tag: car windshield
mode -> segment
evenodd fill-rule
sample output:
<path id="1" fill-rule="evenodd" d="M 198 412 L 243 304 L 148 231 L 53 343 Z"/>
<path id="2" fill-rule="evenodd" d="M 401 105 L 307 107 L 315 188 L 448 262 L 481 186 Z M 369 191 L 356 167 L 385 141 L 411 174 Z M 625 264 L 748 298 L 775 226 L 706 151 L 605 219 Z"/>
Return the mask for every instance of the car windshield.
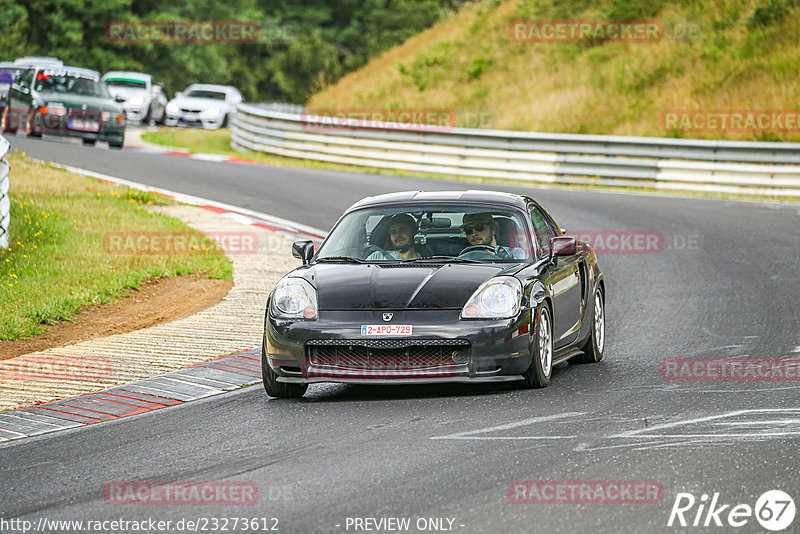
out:
<path id="1" fill-rule="evenodd" d="M 36 91 L 43 92 L 51 92 L 65 94 L 70 94 L 93 97 L 111 98 L 110 97 L 105 86 L 94 79 L 71 73 L 59 73 L 44 71 L 37 73 L 34 87 Z"/>
<path id="2" fill-rule="evenodd" d="M 415 204 L 402 207 L 382 207 L 356 210 L 346 215 L 332 231 L 319 250 L 316 258 L 318 262 L 348 261 L 357 262 L 424 262 L 447 261 L 480 262 L 510 262 L 529 261 L 533 257 L 528 231 L 521 212 L 511 209 L 499 209 L 495 206 L 457 205 L 425 205 Z"/>
<path id="3" fill-rule="evenodd" d="M 137 79 L 127 78 L 107 78 L 105 82 L 108 86 L 117 87 L 131 88 L 136 89 L 146 89 L 146 81 Z"/>
<path id="4" fill-rule="evenodd" d="M 205 90 L 193 90 L 186 93 L 185 96 L 189 97 L 198 98 L 212 99 L 217 100 L 225 100 L 226 94 L 221 92 Z"/>

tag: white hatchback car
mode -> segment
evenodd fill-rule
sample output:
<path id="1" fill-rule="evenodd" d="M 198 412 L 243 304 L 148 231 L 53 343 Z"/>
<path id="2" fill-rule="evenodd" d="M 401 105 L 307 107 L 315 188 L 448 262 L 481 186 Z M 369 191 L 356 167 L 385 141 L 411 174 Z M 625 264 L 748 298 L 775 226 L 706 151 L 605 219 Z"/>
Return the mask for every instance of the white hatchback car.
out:
<path id="1" fill-rule="evenodd" d="M 118 102 L 122 103 L 127 119 L 146 123 L 152 121 L 163 123 L 166 116 L 167 99 L 161 85 L 153 82 L 151 75 L 137 72 L 117 71 L 112 71 L 105 74 L 102 79 L 106 84 L 110 93 Z"/>
<path id="2" fill-rule="evenodd" d="M 208 129 L 227 127 L 236 110 L 237 105 L 244 100 L 237 88 L 230 86 L 203 84 L 192 84 L 183 92 L 178 92 L 175 96 L 167 105 L 167 115 L 165 123 L 170 126 L 175 126 L 179 124 L 194 126 L 198 125 Z"/>

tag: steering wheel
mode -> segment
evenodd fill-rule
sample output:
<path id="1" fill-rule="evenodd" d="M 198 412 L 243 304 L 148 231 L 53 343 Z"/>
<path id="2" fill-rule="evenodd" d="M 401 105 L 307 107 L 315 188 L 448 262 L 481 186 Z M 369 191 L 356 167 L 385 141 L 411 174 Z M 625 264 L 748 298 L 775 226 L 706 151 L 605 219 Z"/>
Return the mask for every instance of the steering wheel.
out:
<path id="1" fill-rule="evenodd" d="M 469 246 L 465 248 L 460 252 L 459 256 L 460 256 L 473 251 L 478 251 L 487 252 L 492 254 L 496 253 L 495 247 L 489 245 L 482 244 L 476 245 Z"/>

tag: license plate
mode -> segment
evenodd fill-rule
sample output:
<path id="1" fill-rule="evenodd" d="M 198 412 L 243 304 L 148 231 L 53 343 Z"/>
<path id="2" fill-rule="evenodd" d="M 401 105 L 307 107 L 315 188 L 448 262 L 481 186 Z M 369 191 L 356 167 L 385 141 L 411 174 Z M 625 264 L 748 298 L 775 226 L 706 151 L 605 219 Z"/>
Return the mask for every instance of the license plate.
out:
<path id="1" fill-rule="evenodd" d="M 412 334 L 412 325 L 361 325 L 361 335 L 364 336 L 368 335 L 385 336 L 407 336 Z"/>
<path id="2" fill-rule="evenodd" d="M 68 126 L 70 129 L 82 131 L 97 132 L 100 130 L 100 126 L 99 122 L 95 121 L 79 119 L 74 119 L 69 121 Z"/>
<path id="3" fill-rule="evenodd" d="M 183 120 L 188 121 L 193 121 L 197 120 L 197 114 L 193 113 L 185 113 L 182 118 Z"/>

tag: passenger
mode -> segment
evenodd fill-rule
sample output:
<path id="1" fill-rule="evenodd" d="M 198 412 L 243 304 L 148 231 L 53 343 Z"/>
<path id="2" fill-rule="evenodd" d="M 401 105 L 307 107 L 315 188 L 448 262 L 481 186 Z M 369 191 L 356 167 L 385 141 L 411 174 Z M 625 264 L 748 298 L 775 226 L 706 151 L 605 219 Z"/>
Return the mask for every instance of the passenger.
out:
<path id="1" fill-rule="evenodd" d="M 395 260 L 414 259 L 419 257 L 415 248 L 414 237 L 418 231 L 418 227 L 417 223 L 413 217 L 407 214 L 397 214 L 391 217 L 389 224 L 389 236 L 393 250 L 389 251 L 376 251 L 369 255 L 366 259 L 370 261 L 375 260 Z"/>

